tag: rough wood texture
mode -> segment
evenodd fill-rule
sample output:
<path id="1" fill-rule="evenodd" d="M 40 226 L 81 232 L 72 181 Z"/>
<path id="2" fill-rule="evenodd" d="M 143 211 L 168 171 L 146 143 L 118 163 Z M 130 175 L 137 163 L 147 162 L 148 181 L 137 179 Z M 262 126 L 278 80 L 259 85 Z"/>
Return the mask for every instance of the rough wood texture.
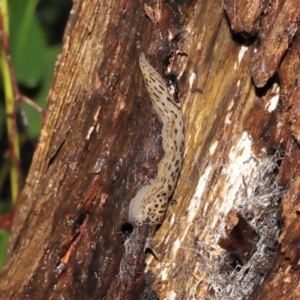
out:
<path id="1" fill-rule="evenodd" d="M 287 185 L 288 189 L 282 200 L 282 213 L 283 229 L 279 239 L 281 254 L 277 258 L 274 268 L 264 283 L 255 293 L 251 299 L 297 299 L 300 297 L 299 274 L 298 266 L 299 262 L 299 228 L 300 224 L 299 211 L 299 176 L 300 168 L 299 164 L 300 154 L 299 144 L 297 142 L 299 138 L 298 105 L 300 97 L 299 81 L 300 71 L 300 34 L 299 28 L 279 68 L 278 75 L 280 82 L 280 95 L 281 105 L 277 110 L 276 115 L 270 116 L 268 130 L 264 129 L 263 137 L 271 147 L 280 149 L 284 155 L 277 178 L 277 182 L 282 185 Z M 298 21 L 300 17 L 300 4 L 297 2 L 298 12 Z"/>
<path id="2" fill-rule="evenodd" d="M 298 272 L 294 271 L 298 260 L 298 193 L 299 148 L 293 137 L 298 138 L 299 129 L 295 120 L 298 116 L 299 80 L 299 4 L 292 0 L 284 2 L 272 1 L 259 21 L 257 12 L 250 17 L 254 32 L 258 30 L 257 24 L 265 24 L 259 33 L 264 40 L 257 44 L 240 39 L 230 31 L 222 1 L 192 1 L 149 1 L 145 7 L 143 1 L 77 1 L 71 13 L 64 40 L 64 47 L 56 67 L 52 88 L 49 94 L 47 115 L 27 181 L 16 210 L 6 266 L 0 274 L 0 294 L 7 299 L 144 299 L 243 299 L 255 292 L 255 299 L 287 299 L 298 294 Z M 143 51 L 157 71 L 171 80 L 176 77 L 175 99 L 179 98 L 186 124 L 185 159 L 179 182 L 164 222 L 156 234 L 154 247 L 161 257 L 158 262 L 151 254 L 147 254 L 145 274 L 143 246 L 147 228 L 142 228 L 128 239 L 124 225 L 127 221 L 129 201 L 139 189 L 155 176 L 157 165 L 163 155 L 160 136 L 161 123 L 151 106 L 138 66 L 138 56 Z M 260 240 L 253 238 L 249 254 L 241 247 L 244 257 L 240 259 L 219 247 L 218 242 L 228 226 L 228 214 L 233 208 L 256 233 Z M 264 64 L 264 54 L 273 49 L 272 33 L 279 21 L 280 32 L 293 28 L 284 44 L 272 57 L 272 69 L 251 71 L 251 61 L 255 56 L 255 65 Z M 280 198 L 288 182 L 289 188 L 283 198 L 283 219 L 285 223 L 280 240 L 284 256 L 278 250 Z M 255 89 L 251 77 L 252 73 L 258 86 L 265 83 L 277 70 L 281 58 L 289 47 L 277 73 L 281 81 L 272 80 L 262 89 Z M 239 12 L 247 11 L 246 1 L 239 1 Z M 293 2 L 295 6 L 291 12 L 285 7 Z M 290 17 L 282 24 L 280 14 Z M 285 154 L 279 168 L 277 162 Z M 269 30 L 268 21 L 275 25 Z M 226 1 L 228 11 L 231 1 Z M 265 280 L 266 284 L 256 289 Z M 232 19 L 243 19 L 242 15 Z"/>
<path id="3" fill-rule="evenodd" d="M 152 177 L 161 153 L 159 142 L 159 128 L 150 116 L 151 104 L 142 88 L 143 84 L 138 67 L 138 56 L 141 51 L 139 44 L 144 43 L 143 50 L 149 45 L 146 41 L 151 32 L 151 24 L 145 16 L 142 2 L 134 1 L 96 1 L 88 3 L 84 1 L 77 1 L 71 13 L 67 30 L 65 34 L 63 50 L 56 67 L 53 84 L 49 94 L 47 114 L 25 188 L 19 201 L 19 209 L 16 213 L 6 267 L 1 274 L 1 295 L 7 299 L 20 299 L 25 296 L 34 299 L 57 299 L 58 295 L 67 299 L 102 299 L 108 292 L 119 271 L 120 260 L 124 254 L 122 227 L 127 218 L 128 203 L 141 181 L 140 170 L 148 170 L 144 166 L 154 166 L 148 173 Z M 142 272 L 137 272 L 135 276 L 140 279 Z M 139 252 L 143 262 L 143 251 Z"/>
<path id="4" fill-rule="evenodd" d="M 260 24 L 261 16 L 267 8 L 271 0 L 255 0 L 251 1 L 237 0 L 234 1 L 230 0 L 225 0 L 225 7 L 227 15 L 230 21 L 231 29 L 235 32 L 237 32 L 247 37 L 253 36 L 259 30 Z"/>
<path id="5" fill-rule="evenodd" d="M 261 19 L 262 24 L 259 33 L 257 46 L 252 59 L 252 69 L 253 79 L 257 87 L 263 87 L 274 74 L 277 70 L 279 64 L 289 45 L 292 41 L 295 34 L 298 28 L 300 20 L 300 15 L 299 0 L 275 0 L 277 1 L 272 1 L 265 17 Z"/>
<path id="6" fill-rule="evenodd" d="M 281 153 L 282 159 L 276 179 L 276 184 L 287 188 L 282 200 L 282 218 L 283 224 L 279 242 L 281 255 L 276 256 L 275 264 L 263 283 L 254 292 L 251 299 L 298 299 L 300 295 L 298 266 L 300 257 L 299 252 L 299 200 L 299 160 L 300 156 L 299 137 L 298 105 L 300 94 L 299 86 L 300 66 L 300 34 L 299 30 L 300 18 L 300 1 L 271 1 L 266 15 L 261 17 L 262 30 L 258 33 L 259 39 L 256 46 L 256 50 L 253 54 L 252 63 L 254 81 L 257 86 L 263 86 L 271 78 L 264 91 L 265 95 L 260 97 L 245 123 L 245 127 L 251 132 L 252 137 L 256 139 L 256 151 L 262 144 L 268 147 L 269 151 L 274 148 Z M 267 98 L 280 101 L 276 111 L 266 109 Z M 246 7 L 247 1 L 243 1 Z"/>
<path id="7" fill-rule="evenodd" d="M 234 210 L 232 210 L 227 214 L 226 221 L 226 227 L 225 229 L 226 237 L 221 237 L 218 242 L 219 246 L 237 256 L 240 261 L 244 264 L 248 262 L 253 255 L 255 251 L 257 251 L 256 245 L 259 239 L 259 237 L 255 230 L 253 229 L 245 218 Z"/>

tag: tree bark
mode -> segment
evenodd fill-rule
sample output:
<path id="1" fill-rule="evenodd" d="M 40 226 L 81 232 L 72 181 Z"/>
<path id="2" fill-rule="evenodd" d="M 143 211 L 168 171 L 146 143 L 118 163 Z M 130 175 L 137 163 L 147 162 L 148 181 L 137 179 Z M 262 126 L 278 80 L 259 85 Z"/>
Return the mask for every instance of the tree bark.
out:
<path id="1" fill-rule="evenodd" d="M 25 186 L 17 205 L 7 257 L 7 263 L 0 275 L 0 293 L 6 299 L 157 299 L 248 299 L 291 299 L 299 294 L 297 265 L 299 257 L 297 229 L 299 225 L 298 200 L 299 123 L 295 121 L 298 117 L 299 81 L 299 39 L 300 5 L 296 0 L 282 1 L 261 1 L 249 12 L 246 1 L 226 1 L 227 18 L 222 1 L 75 1 L 64 37 L 64 46 L 56 67 L 52 87 L 49 93 L 47 113 Z M 164 221 L 155 235 L 154 248 L 160 255 L 159 260 L 143 251 L 147 228 L 135 228 L 128 239 L 128 204 L 139 189 L 155 177 L 158 163 L 164 155 L 161 143 L 161 122 L 152 108 L 138 65 L 140 52 L 145 53 L 154 68 L 173 85 L 175 98 L 181 107 L 185 120 L 185 158 L 179 181 Z M 284 223 L 280 227 L 281 209 Z"/>

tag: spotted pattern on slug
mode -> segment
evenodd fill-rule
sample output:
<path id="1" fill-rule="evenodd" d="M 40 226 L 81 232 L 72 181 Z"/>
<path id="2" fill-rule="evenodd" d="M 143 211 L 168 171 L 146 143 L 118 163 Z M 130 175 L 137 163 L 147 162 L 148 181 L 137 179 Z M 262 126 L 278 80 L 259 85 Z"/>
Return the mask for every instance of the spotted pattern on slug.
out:
<path id="1" fill-rule="evenodd" d="M 136 226 L 140 226 L 142 223 L 147 222 L 152 226 L 156 226 L 162 222 L 167 208 L 169 199 L 174 191 L 182 165 L 184 146 L 184 122 L 182 114 L 176 103 L 172 99 L 169 93 L 165 82 L 158 72 L 150 65 L 146 59 L 143 53 L 140 56 L 139 63 L 146 87 L 151 99 L 154 108 L 163 122 L 162 135 L 162 143 L 165 154 L 161 161 L 159 162 L 158 167 L 157 177 L 151 181 L 149 185 L 144 186 L 130 202 L 129 211 L 129 222 Z"/>

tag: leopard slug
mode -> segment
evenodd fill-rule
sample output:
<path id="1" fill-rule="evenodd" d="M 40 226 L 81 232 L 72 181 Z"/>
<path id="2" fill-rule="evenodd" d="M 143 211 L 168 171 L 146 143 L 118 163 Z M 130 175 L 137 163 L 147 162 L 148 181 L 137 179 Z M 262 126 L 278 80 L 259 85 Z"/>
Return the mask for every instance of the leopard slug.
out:
<path id="1" fill-rule="evenodd" d="M 155 110 L 163 122 L 162 133 L 162 143 L 165 154 L 158 166 L 157 177 L 151 180 L 150 184 L 145 186 L 139 191 L 135 197 L 131 199 L 129 209 L 129 222 L 135 226 L 139 226 L 148 222 L 153 234 L 157 225 L 162 223 L 164 217 L 167 209 L 169 199 L 172 195 L 177 182 L 182 165 L 184 146 L 184 120 L 181 111 L 170 95 L 165 82 L 158 72 L 152 67 L 146 59 L 142 52 L 139 59 L 139 63 L 146 87 L 151 99 L 152 104 Z"/>

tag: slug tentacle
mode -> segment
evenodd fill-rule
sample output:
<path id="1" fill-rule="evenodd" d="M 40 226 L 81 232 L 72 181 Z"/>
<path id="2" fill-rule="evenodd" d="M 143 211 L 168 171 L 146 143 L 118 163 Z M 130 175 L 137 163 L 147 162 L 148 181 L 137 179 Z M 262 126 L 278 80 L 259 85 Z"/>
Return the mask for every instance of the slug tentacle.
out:
<path id="1" fill-rule="evenodd" d="M 139 59 L 139 63 L 146 87 L 151 99 L 154 108 L 163 122 L 162 135 L 162 143 L 165 154 L 161 161 L 159 162 L 158 167 L 157 177 L 151 181 L 149 185 L 144 186 L 130 202 L 129 211 L 129 222 L 135 226 L 139 226 L 146 222 L 151 226 L 155 226 L 151 232 L 154 232 L 156 226 L 162 222 L 167 209 L 169 199 L 173 193 L 176 185 L 182 165 L 184 146 L 184 122 L 182 114 L 179 108 L 170 95 L 165 82 L 158 72 L 150 65 L 142 52 Z"/>

